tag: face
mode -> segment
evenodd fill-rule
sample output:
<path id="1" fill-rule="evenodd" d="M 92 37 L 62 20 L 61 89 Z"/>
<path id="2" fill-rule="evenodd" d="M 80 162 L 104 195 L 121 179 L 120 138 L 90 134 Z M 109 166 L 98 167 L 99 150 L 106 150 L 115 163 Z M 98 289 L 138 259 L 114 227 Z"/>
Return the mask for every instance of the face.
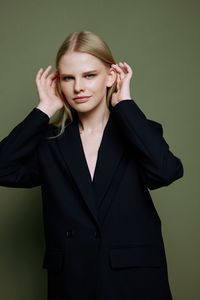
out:
<path id="1" fill-rule="evenodd" d="M 88 112 L 97 108 L 103 105 L 106 106 L 106 96 L 107 88 L 113 85 L 116 79 L 116 74 L 114 70 L 110 68 L 105 66 L 99 59 L 92 55 L 86 53 L 76 52 L 70 52 L 72 53 L 67 53 L 61 57 L 58 68 L 58 70 L 60 77 L 60 86 L 68 104 L 78 112 Z M 80 96 L 89 96 L 89 98 L 81 99 L 77 100 L 73 99 Z"/>

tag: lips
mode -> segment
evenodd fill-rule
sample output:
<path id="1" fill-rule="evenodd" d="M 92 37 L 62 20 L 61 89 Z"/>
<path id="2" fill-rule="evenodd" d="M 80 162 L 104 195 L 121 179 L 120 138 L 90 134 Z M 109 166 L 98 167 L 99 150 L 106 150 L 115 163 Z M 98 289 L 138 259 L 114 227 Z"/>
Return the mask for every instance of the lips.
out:
<path id="1" fill-rule="evenodd" d="M 89 100 L 87 99 L 91 96 L 80 96 L 82 97 L 77 97 L 73 98 L 74 101 L 79 103 L 86 102 Z"/>
<path id="2" fill-rule="evenodd" d="M 80 96 L 73 98 L 74 100 L 81 99 L 89 98 L 91 96 Z"/>

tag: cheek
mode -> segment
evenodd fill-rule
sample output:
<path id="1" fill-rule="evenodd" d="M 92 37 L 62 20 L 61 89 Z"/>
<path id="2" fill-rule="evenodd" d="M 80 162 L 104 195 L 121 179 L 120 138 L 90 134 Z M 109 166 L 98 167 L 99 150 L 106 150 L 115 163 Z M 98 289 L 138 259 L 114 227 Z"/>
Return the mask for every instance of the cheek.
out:
<path id="1" fill-rule="evenodd" d="M 101 93 L 106 89 L 106 85 L 104 80 L 96 79 L 97 80 L 90 81 L 88 84 L 88 88 L 89 88 L 95 92 L 100 93 Z"/>
<path id="2" fill-rule="evenodd" d="M 61 82 L 60 85 L 61 90 L 64 94 L 68 94 L 69 93 L 71 89 L 70 90 L 70 85 L 67 85 Z"/>

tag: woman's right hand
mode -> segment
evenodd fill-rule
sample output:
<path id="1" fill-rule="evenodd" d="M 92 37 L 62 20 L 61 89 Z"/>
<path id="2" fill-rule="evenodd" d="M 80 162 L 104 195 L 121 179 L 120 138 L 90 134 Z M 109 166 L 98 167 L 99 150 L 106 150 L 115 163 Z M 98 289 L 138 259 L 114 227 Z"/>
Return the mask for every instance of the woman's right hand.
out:
<path id="1" fill-rule="evenodd" d="M 58 79 L 58 73 L 56 72 L 51 73 L 53 74 L 48 75 L 51 68 L 51 66 L 48 66 L 44 71 L 42 67 L 37 73 L 36 77 L 36 81 L 37 91 L 39 98 L 40 101 L 37 107 L 47 114 L 50 117 L 58 110 L 62 108 L 64 103 L 62 99 L 57 95 L 56 87 Z"/>

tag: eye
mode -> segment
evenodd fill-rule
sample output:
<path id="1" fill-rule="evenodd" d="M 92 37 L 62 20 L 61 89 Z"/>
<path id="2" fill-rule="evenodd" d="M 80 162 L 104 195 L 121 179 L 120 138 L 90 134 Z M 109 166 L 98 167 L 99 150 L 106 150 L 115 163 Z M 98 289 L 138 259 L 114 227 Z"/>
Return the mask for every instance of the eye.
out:
<path id="1" fill-rule="evenodd" d="M 69 76 L 65 76 L 61 79 L 64 81 L 70 81 L 68 80 L 73 79 L 73 77 Z M 91 78 L 97 75 L 95 74 L 88 74 L 84 76 L 87 77 Z"/>
<path id="2" fill-rule="evenodd" d="M 87 75 L 86 74 L 86 78 L 87 76 L 91 77 L 95 76 L 97 74 L 89 74 Z"/>
<path id="3" fill-rule="evenodd" d="M 66 76 L 61 79 L 64 81 L 68 81 L 69 78 L 73 78 L 69 76 Z"/>

